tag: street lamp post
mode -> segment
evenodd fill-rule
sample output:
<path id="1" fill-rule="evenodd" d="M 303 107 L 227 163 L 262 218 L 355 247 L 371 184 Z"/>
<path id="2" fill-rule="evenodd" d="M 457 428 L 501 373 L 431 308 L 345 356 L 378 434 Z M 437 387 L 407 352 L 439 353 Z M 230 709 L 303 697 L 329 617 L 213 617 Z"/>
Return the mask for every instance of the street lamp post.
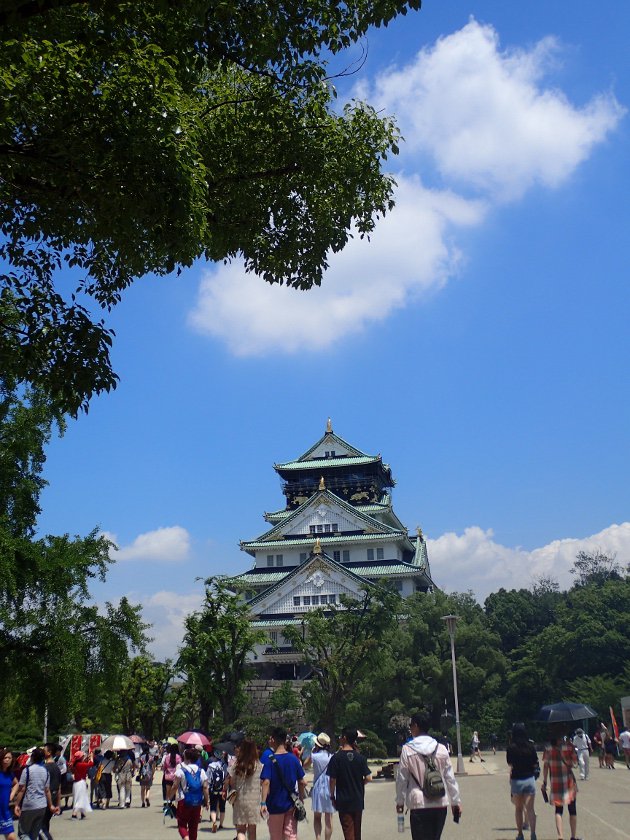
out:
<path id="1" fill-rule="evenodd" d="M 454 641 L 457 618 L 459 617 L 455 615 L 447 615 L 442 617 L 446 621 L 450 638 L 453 679 L 454 697 L 456 727 L 457 747 L 457 767 L 456 771 L 457 775 L 466 775 L 463 759 L 461 743 L 460 717 L 459 710 L 455 649 L 455 645 Z"/>

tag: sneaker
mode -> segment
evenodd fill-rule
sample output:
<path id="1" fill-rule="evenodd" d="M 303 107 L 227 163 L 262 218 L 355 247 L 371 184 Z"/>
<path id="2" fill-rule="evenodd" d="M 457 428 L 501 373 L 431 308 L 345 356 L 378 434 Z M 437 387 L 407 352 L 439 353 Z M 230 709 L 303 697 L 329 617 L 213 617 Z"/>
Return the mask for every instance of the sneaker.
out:
<path id="1" fill-rule="evenodd" d="M 531 836 L 531 840 L 537 840 L 537 837 L 535 832 L 532 832 Z"/>

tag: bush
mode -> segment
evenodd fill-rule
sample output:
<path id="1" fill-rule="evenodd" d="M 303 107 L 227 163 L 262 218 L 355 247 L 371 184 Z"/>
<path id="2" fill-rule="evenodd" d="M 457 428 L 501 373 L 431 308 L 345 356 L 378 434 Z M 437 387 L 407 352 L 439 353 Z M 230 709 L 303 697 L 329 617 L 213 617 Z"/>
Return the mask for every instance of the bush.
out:
<path id="1" fill-rule="evenodd" d="M 383 759 L 387 758 L 387 749 L 384 743 L 375 732 L 368 730 L 362 730 L 366 737 L 359 742 L 361 753 L 367 758 L 379 758 Z"/>

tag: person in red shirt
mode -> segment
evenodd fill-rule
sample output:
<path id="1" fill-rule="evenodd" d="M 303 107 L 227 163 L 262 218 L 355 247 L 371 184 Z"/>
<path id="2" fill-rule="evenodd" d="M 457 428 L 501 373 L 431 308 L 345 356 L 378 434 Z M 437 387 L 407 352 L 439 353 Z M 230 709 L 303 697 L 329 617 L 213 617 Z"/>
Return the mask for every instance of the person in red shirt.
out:
<path id="1" fill-rule="evenodd" d="M 91 758 L 86 759 L 85 754 L 80 750 L 74 754 L 71 763 L 71 770 L 74 776 L 73 791 L 73 807 L 72 818 L 77 818 L 84 819 L 87 813 L 91 812 L 89 789 L 87 778 L 89 769 L 93 766 L 93 762 Z"/>

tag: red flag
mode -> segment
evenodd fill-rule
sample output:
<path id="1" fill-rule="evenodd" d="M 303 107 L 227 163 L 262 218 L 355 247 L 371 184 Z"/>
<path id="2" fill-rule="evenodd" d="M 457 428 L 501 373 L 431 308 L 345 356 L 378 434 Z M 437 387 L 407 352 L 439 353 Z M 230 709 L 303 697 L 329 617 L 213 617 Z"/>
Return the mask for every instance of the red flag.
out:
<path id="1" fill-rule="evenodd" d="M 75 753 L 82 749 L 83 736 L 80 734 L 73 735 L 71 740 L 70 755 L 71 761 Z"/>
<path id="2" fill-rule="evenodd" d="M 102 739 L 101 734 L 91 734 L 89 740 L 89 752 L 92 752 L 100 746 Z"/>
<path id="3" fill-rule="evenodd" d="M 614 731 L 615 739 L 618 740 L 619 736 L 619 730 L 617 722 L 614 713 L 613 708 L 609 707 L 612 726 Z"/>

